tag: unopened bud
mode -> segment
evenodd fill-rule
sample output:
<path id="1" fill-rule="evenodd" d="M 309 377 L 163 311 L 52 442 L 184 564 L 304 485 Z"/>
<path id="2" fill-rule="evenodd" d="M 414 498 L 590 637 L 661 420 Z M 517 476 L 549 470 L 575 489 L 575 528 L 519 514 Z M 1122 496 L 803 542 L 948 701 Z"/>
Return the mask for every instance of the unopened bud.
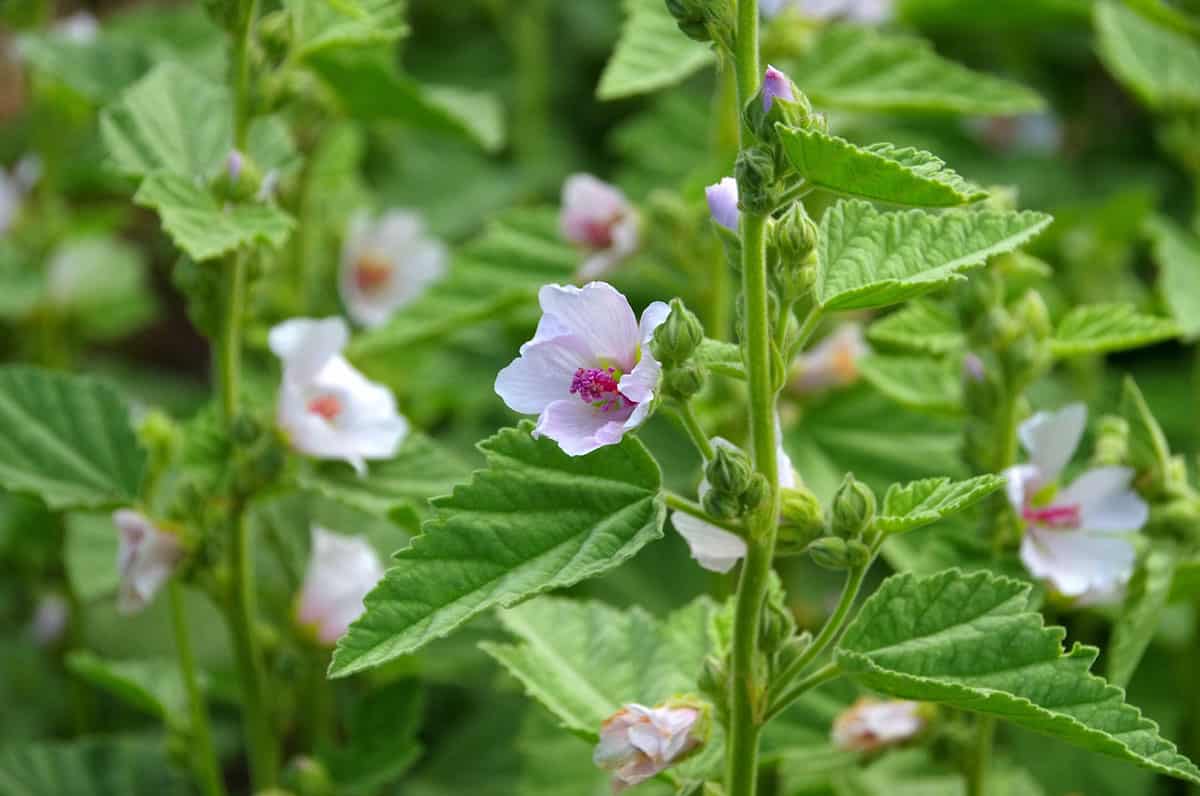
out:
<path id="1" fill-rule="evenodd" d="M 815 111 L 808 97 L 781 71 L 769 65 L 764 73 L 762 85 L 758 93 L 750 99 L 744 109 L 744 121 L 760 141 L 773 142 L 776 136 L 775 125 L 782 124 L 788 127 L 817 130 L 824 132 L 827 126 L 824 117 Z"/>
<path id="2" fill-rule="evenodd" d="M 796 627 L 794 618 L 784 601 L 782 592 L 775 591 L 769 597 L 762 613 L 762 626 L 759 641 L 761 650 L 771 656 L 784 645 L 794 634 Z"/>
<path id="3" fill-rule="evenodd" d="M 806 211 L 802 203 L 794 201 L 774 227 L 774 242 L 781 258 L 781 266 L 785 268 L 802 264 L 814 250 L 819 240 L 819 228 Z"/>
<path id="4" fill-rule="evenodd" d="M 741 496 L 750 484 L 754 471 L 747 455 L 737 447 L 727 443 L 717 445 L 712 459 L 706 467 L 705 475 L 713 491 L 734 497 Z"/>
<path id="5" fill-rule="evenodd" d="M 767 498 L 770 492 L 769 483 L 761 473 L 753 473 L 749 483 L 741 496 L 741 506 L 744 514 L 757 510 Z"/>
<path id="6" fill-rule="evenodd" d="M 1040 294 L 1034 290 L 1030 290 L 1025 293 L 1017 307 L 1017 315 L 1026 332 L 1030 334 L 1038 341 L 1044 340 L 1050 337 L 1052 333 L 1052 326 L 1046 305 Z"/>
<path id="7" fill-rule="evenodd" d="M 714 702 L 719 705 L 724 703 L 728 684 L 728 672 L 722 659 L 715 655 L 709 655 L 704 660 L 698 683 L 700 690 L 713 698 Z"/>
<path id="8" fill-rule="evenodd" d="M 705 197 L 713 220 L 723 230 L 737 234 L 739 222 L 739 189 L 738 182 L 732 177 L 724 177 L 720 181 L 705 188 Z"/>
<path id="9" fill-rule="evenodd" d="M 237 201 L 247 200 L 255 195 L 262 181 L 261 172 L 247 154 L 235 149 L 229 152 L 226 158 L 225 169 L 216 181 L 214 186 L 217 192 L 225 199 Z"/>
<path id="10" fill-rule="evenodd" d="M 757 214 L 765 214 L 775 208 L 775 168 L 774 159 L 768 150 L 760 148 L 744 149 L 738 155 L 735 168 L 739 199 L 739 206 L 746 211 Z"/>
<path id="11" fill-rule="evenodd" d="M 775 668 L 779 671 L 787 669 L 790 664 L 801 657 L 811 645 L 813 640 L 811 633 L 805 631 L 800 634 L 791 637 L 779 648 L 775 655 Z"/>
<path id="12" fill-rule="evenodd" d="M 666 6 L 681 31 L 688 37 L 696 41 L 705 42 L 710 41 L 711 37 L 706 24 L 706 17 L 701 3 L 696 0 L 666 0 Z"/>
<path id="13" fill-rule="evenodd" d="M 713 517 L 720 519 L 733 519 L 742 515 L 742 504 L 738 496 L 725 493 L 713 489 L 704 494 L 701 500 L 704 510 Z"/>
<path id="14" fill-rule="evenodd" d="M 876 498 L 871 488 L 848 473 L 836 493 L 833 501 L 832 532 L 842 539 L 858 539 L 869 529 L 875 518 L 876 506 Z"/>
<path id="15" fill-rule="evenodd" d="M 783 489 L 781 495 L 781 510 L 778 535 L 778 542 L 789 547 L 803 547 L 823 535 L 825 528 L 825 520 L 822 507 L 816 496 L 806 488 Z"/>
<path id="16" fill-rule="evenodd" d="M 704 385 L 704 370 L 698 366 L 690 364 L 676 366 L 664 375 L 664 394 L 682 401 L 688 400 L 700 392 Z"/>
<path id="17" fill-rule="evenodd" d="M 703 340 L 704 332 L 703 326 L 697 316 L 688 309 L 680 299 L 676 298 L 670 302 L 670 313 L 665 321 L 655 330 L 651 345 L 654 355 L 662 364 L 669 366 L 681 364 L 687 360 Z"/>
<path id="18" fill-rule="evenodd" d="M 1129 426 L 1125 419 L 1118 416 L 1108 415 L 1101 418 L 1093 451 L 1092 462 L 1094 467 L 1119 466 L 1124 464 L 1128 461 L 1129 445 Z"/>
<path id="19" fill-rule="evenodd" d="M 814 541 L 808 546 L 807 550 L 814 563 L 824 568 L 834 570 L 846 570 L 849 566 L 849 557 L 846 541 L 840 538 L 831 536 L 821 538 Z"/>
<path id="20" fill-rule="evenodd" d="M 335 787 L 324 765 L 319 761 L 313 758 L 305 756 L 297 758 L 290 763 L 284 773 L 284 779 L 286 786 L 298 796 L 332 796 L 335 792 Z"/>

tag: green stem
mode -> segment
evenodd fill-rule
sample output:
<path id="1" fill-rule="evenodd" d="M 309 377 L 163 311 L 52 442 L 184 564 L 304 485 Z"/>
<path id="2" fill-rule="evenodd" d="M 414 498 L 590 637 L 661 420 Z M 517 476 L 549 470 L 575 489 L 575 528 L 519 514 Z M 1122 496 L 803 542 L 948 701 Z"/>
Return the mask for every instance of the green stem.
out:
<path id="1" fill-rule="evenodd" d="M 551 64 L 547 0 L 526 0 L 513 21 L 514 29 L 513 40 L 517 79 L 513 142 L 519 159 L 532 166 L 544 163 L 549 127 L 550 86 L 549 79 L 554 70 Z"/>
<path id="2" fill-rule="evenodd" d="M 250 65 L 252 37 L 258 8 L 258 0 L 241 0 L 237 25 L 233 33 L 233 62 L 234 116 L 235 148 L 244 151 L 247 141 L 248 130 L 251 117 L 251 72 Z"/>
<path id="3" fill-rule="evenodd" d="M 995 733 L 996 721 L 994 717 L 980 715 L 977 720 L 975 732 L 975 740 L 971 753 L 967 775 L 967 796 L 983 796 L 986 788 L 986 776 L 990 763 L 991 753 Z"/>
<path id="4" fill-rule="evenodd" d="M 690 401 L 677 401 L 672 405 L 676 415 L 697 449 L 707 462 L 714 457 L 714 451 L 711 443 L 701 426 L 696 417 Z"/>
<path id="5" fill-rule="evenodd" d="M 803 198 L 816 190 L 817 186 L 808 183 L 802 179 L 780 195 L 778 203 L 779 208 L 784 209 L 794 202 Z"/>
<path id="6" fill-rule="evenodd" d="M 189 704 L 191 735 L 196 745 L 194 760 L 204 794 L 208 796 L 222 796 L 226 793 L 219 762 L 214 750 L 207 708 L 198 683 L 187 621 L 184 611 L 182 586 L 173 579 L 168 586 L 169 599 L 180 672 Z"/>
<path id="7" fill-rule="evenodd" d="M 842 673 L 836 661 L 831 661 L 802 679 L 797 681 L 777 698 L 771 702 L 766 717 L 766 721 L 773 719 L 784 712 L 787 708 L 801 696 L 816 687 L 839 677 Z"/>
<path id="8" fill-rule="evenodd" d="M 789 344 L 784 362 L 791 363 L 811 338 L 823 316 L 820 306 L 813 306 L 806 315 L 795 337 Z"/>
<path id="9" fill-rule="evenodd" d="M 734 522 L 716 518 L 707 513 L 701 505 L 678 494 L 670 491 L 664 491 L 663 495 L 666 505 L 672 509 L 694 517 L 708 523 L 729 531 L 739 536 L 744 536 L 746 532 L 742 526 Z"/>
<path id="10" fill-rule="evenodd" d="M 218 344 L 219 348 L 217 356 L 222 415 L 227 424 L 232 423 L 238 411 L 240 386 L 242 325 L 244 320 L 247 271 L 246 255 L 239 251 L 230 256 L 226 263 L 228 271 L 224 284 L 224 311 Z"/>

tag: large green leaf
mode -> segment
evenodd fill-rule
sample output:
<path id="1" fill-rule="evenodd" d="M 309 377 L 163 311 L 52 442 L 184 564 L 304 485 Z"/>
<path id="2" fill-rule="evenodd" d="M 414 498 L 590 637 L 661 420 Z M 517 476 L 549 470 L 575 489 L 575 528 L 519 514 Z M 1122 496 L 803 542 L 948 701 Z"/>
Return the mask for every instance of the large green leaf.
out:
<path id="1" fill-rule="evenodd" d="M 1038 95 L 1019 84 L 974 71 L 939 56 L 927 41 L 910 36 L 886 35 L 859 26 L 831 26 L 820 33 L 814 46 L 803 56 L 787 63 L 788 71 L 816 105 L 856 111 L 891 112 L 919 111 L 970 114 L 1015 114 L 1039 110 L 1044 104 Z"/>
<path id="2" fill-rule="evenodd" d="M 1159 268 L 1159 285 L 1162 296 L 1172 316 L 1180 328 L 1182 336 L 1189 341 L 1200 337 L 1200 239 L 1166 218 L 1156 217 L 1146 225 L 1152 241 L 1154 258 Z"/>
<path id="3" fill-rule="evenodd" d="M 962 412 L 962 377 L 961 366 L 957 359 L 938 360 L 926 357 L 907 357 L 873 354 L 861 359 L 858 364 L 863 378 L 885 395 L 906 407 L 918 410 L 947 414 L 957 414 Z"/>
<path id="4" fill-rule="evenodd" d="M 1096 304 L 1077 307 L 1066 314 L 1059 323 L 1051 343 L 1053 354 L 1060 358 L 1103 353 L 1141 347 L 1164 341 L 1179 335 L 1179 328 L 1173 320 L 1139 313 L 1132 304 Z"/>
<path id="5" fill-rule="evenodd" d="M 233 139 L 230 95 L 225 87 L 198 75 L 180 64 L 168 62 L 158 66 L 123 93 L 120 99 L 105 109 L 100 120 L 102 136 L 113 165 L 123 173 L 134 176 L 143 176 L 162 171 L 188 178 L 207 177 L 215 173 L 227 158 Z"/>
<path id="6" fill-rule="evenodd" d="M 890 487 L 884 497 L 882 509 L 876 520 L 876 526 L 887 534 L 909 531 L 938 521 L 967 509 L 1003 487 L 1005 482 L 1002 476 L 987 474 L 961 481 L 955 481 L 949 478 L 931 478 Z"/>
<path id="7" fill-rule="evenodd" d="M 448 497 L 434 501 L 438 512 L 409 547 L 396 554 L 395 564 L 366 599 L 366 612 L 340 641 L 334 654 L 331 675 L 344 676 L 410 653 L 495 605 L 512 605 L 533 594 L 570 585 L 620 565 L 650 541 L 660 537 L 666 510 L 658 494 L 662 477 L 656 463 L 641 443 L 632 437 L 582 457 L 567 457 L 550 438 L 533 439 L 531 422 L 506 430 L 479 444 L 490 465 Z"/>
<path id="8" fill-rule="evenodd" d="M 241 248 L 262 244 L 276 249 L 286 242 L 295 224 L 291 216 L 274 206 L 254 203 L 222 204 L 209 192 L 199 187 L 190 179 L 173 174 L 157 173 L 146 178 L 134 196 L 135 203 L 157 210 L 163 227 L 176 245 L 194 260 L 201 261 L 217 258 Z"/>
<path id="9" fill-rule="evenodd" d="M 867 332 L 868 339 L 876 345 L 938 355 L 961 351 L 966 341 L 956 319 L 950 310 L 932 302 L 917 300 L 907 304 L 870 325 Z"/>
<path id="10" fill-rule="evenodd" d="M 1169 599 L 1175 572 L 1174 556 L 1166 550 L 1152 549 L 1140 560 L 1128 586 L 1107 652 L 1107 679 L 1116 686 L 1127 686 L 1158 628 Z"/>
<path id="11" fill-rule="evenodd" d="M 91 379 L 20 366 L 0 367 L 0 486 L 14 491 L 35 493 L 54 509 L 118 506 L 133 503 L 138 496 L 145 457 L 130 426 L 128 409 L 113 390 Z"/>
<path id="12" fill-rule="evenodd" d="M 987 192 L 965 180 L 933 154 L 911 147 L 899 148 L 887 143 L 859 146 L 838 137 L 817 131 L 779 126 L 779 135 L 788 159 L 808 184 L 847 196 L 900 205 L 922 207 L 947 207 L 963 204 L 985 198 Z"/>
<path id="13" fill-rule="evenodd" d="M 662 0 L 623 0 L 626 18 L 615 50 L 604 70 L 597 88 L 597 96 L 603 100 L 612 100 L 654 91 L 676 84 L 713 60 L 712 52 L 702 44 L 683 36 Z"/>
<path id="14" fill-rule="evenodd" d="M 841 669 L 869 688 L 891 696 L 942 703 L 966 710 L 997 716 L 1091 750 L 1126 760 L 1167 775 L 1200 784 L 1200 770 L 1158 734 L 1158 726 L 1125 702 L 1123 691 L 1089 672 L 1098 650 L 1077 644 L 1063 654 L 1064 629 L 1044 626 L 1041 616 L 1030 609 L 1030 585 L 982 571 L 967 576 L 955 569 L 932 576 L 895 575 L 889 579 L 866 601 L 838 647 L 836 658 Z"/>
<path id="15" fill-rule="evenodd" d="M 1038 212 L 954 209 L 932 214 L 918 210 L 883 213 L 864 201 L 839 201 L 824 214 L 821 223 L 821 242 L 818 248 L 818 273 L 815 287 L 816 299 L 828 310 L 870 308 L 894 304 L 965 278 L 961 272 L 983 265 L 988 257 L 1018 248 L 1050 224 L 1050 217 Z"/>
<path id="16" fill-rule="evenodd" d="M 1157 110 L 1176 110 L 1200 107 L 1200 43 L 1185 35 L 1158 25 L 1117 2 L 1101 2 L 1096 4 L 1094 14 L 1097 36 L 1097 47 L 1102 60 L 1118 79 L 1138 95 L 1146 103 Z"/>
<path id="17" fill-rule="evenodd" d="M 46 743 L 31 745 L 10 745 L 0 750 L 0 796 L 142 796 L 188 793 L 187 781 L 168 761 L 164 744 L 154 741 L 105 738 L 67 743 Z"/>

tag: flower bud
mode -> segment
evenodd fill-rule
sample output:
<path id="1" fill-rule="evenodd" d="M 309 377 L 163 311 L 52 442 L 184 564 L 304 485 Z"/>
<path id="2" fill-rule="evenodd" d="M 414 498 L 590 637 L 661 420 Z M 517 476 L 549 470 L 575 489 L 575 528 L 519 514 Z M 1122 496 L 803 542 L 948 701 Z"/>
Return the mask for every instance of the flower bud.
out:
<path id="1" fill-rule="evenodd" d="M 837 748 L 848 751 L 873 751 L 885 746 L 897 744 L 909 739 L 921 732 L 928 722 L 928 715 L 917 702 L 892 700 L 883 701 L 863 697 L 849 709 L 837 717 L 832 727 L 832 739 Z"/>
<path id="2" fill-rule="evenodd" d="M 1025 331 L 1039 341 L 1049 338 L 1052 333 L 1052 326 L 1046 305 L 1040 294 L 1034 290 L 1028 290 L 1018 304 L 1016 310 L 1017 316 Z"/>
<path id="3" fill-rule="evenodd" d="M 803 129 L 814 129 L 823 132 L 827 127 L 824 117 L 815 111 L 808 97 L 781 71 L 770 65 L 765 71 L 760 91 L 744 107 L 744 121 L 760 141 L 774 142 L 776 124 Z"/>
<path id="4" fill-rule="evenodd" d="M 214 188 L 221 197 L 233 201 L 243 201 L 255 196 L 261 185 L 263 177 L 261 171 L 249 156 L 239 150 L 233 149 L 227 155 L 224 170 L 218 177 L 214 184 Z"/>
<path id="5" fill-rule="evenodd" d="M 797 635 L 793 636 L 785 641 L 775 654 L 774 666 L 777 671 L 785 670 L 794 661 L 800 658 L 812 644 L 813 638 L 811 632 L 805 631 Z"/>
<path id="6" fill-rule="evenodd" d="M 808 545 L 807 551 L 815 563 L 824 568 L 834 570 L 844 570 L 849 567 L 847 542 L 841 538 L 829 536 L 817 539 Z"/>
<path id="7" fill-rule="evenodd" d="M 1101 418 L 1096 439 L 1093 450 L 1092 463 L 1093 467 L 1119 466 L 1126 463 L 1129 451 L 1129 426 L 1125 419 L 1118 416 L 1109 415 Z"/>
<path id="8" fill-rule="evenodd" d="M 771 245 L 778 254 L 778 263 L 775 276 L 784 296 L 791 299 L 799 298 L 808 293 L 816 279 L 816 261 L 814 252 L 819 239 L 818 227 L 808 215 L 801 203 L 795 202 L 772 227 Z"/>
<path id="9" fill-rule="evenodd" d="M 690 364 L 684 364 L 669 370 L 664 376 L 664 395 L 683 401 L 689 400 L 703 389 L 705 378 L 704 370 L 698 366 Z"/>
<path id="10" fill-rule="evenodd" d="M 748 456 L 738 448 L 730 444 L 716 445 L 713 457 L 706 466 L 706 478 L 713 491 L 732 496 L 741 496 L 749 487 L 754 471 Z"/>
<path id="11" fill-rule="evenodd" d="M 724 177 L 717 183 L 707 186 L 705 190 L 705 195 L 712 219 L 722 228 L 736 234 L 738 230 L 739 218 L 739 189 L 738 182 L 732 177 Z"/>
<path id="12" fill-rule="evenodd" d="M 775 208 L 775 166 L 774 159 L 769 151 L 763 148 L 752 148 L 740 151 L 735 164 L 735 171 L 739 200 L 739 207 L 751 213 L 766 214 Z"/>
<path id="13" fill-rule="evenodd" d="M 796 628 L 795 619 L 785 603 L 783 593 L 777 589 L 770 593 L 761 616 L 761 630 L 759 640 L 760 648 L 770 656 L 780 649 L 794 635 Z"/>
<path id="14" fill-rule="evenodd" d="M 652 340 L 652 351 L 659 362 L 668 367 L 680 364 L 687 360 L 704 339 L 704 328 L 697 316 L 688 309 L 680 299 L 676 298 L 670 302 L 670 313 L 666 320 L 655 330 Z"/>
<path id="15" fill-rule="evenodd" d="M 332 796 L 336 791 L 335 787 L 326 768 L 320 761 L 303 755 L 290 762 L 283 776 L 285 785 L 298 796 Z"/>
<path id="16" fill-rule="evenodd" d="M 704 494 L 700 501 L 705 511 L 712 516 L 719 519 L 734 519 L 742 515 L 742 504 L 738 496 L 725 493 L 713 489 Z"/>
<path id="17" fill-rule="evenodd" d="M 709 655 L 704 659 L 703 666 L 698 681 L 698 685 L 701 691 L 712 698 L 715 704 L 720 705 L 725 704 L 726 700 L 728 683 L 728 671 L 722 658 L 715 655 Z"/>
<path id="18" fill-rule="evenodd" d="M 757 510 L 767 498 L 770 492 L 769 483 L 761 473 L 754 473 L 741 496 L 742 513 L 747 514 Z"/>
<path id="19" fill-rule="evenodd" d="M 706 23 L 706 17 L 701 0 L 666 0 L 666 5 L 669 12 L 674 18 L 679 29 L 688 37 L 696 41 L 707 42 L 711 39 Z"/>
<path id="20" fill-rule="evenodd" d="M 595 765 L 612 772 L 614 793 L 652 778 L 669 767 L 685 759 L 705 743 L 708 735 L 710 706 L 695 699 L 671 699 L 658 707 L 650 708 L 634 703 L 627 704 L 602 724 L 593 757 Z"/>
<path id="21" fill-rule="evenodd" d="M 869 529 L 875 517 L 876 507 L 876 498 L 870 487 L 854 478 L 853 474 L 847 473 L 833 500 L 832 521 L 832 533 L 843 539 L 858 539 Z"/>
<path id="22" fill-rule="evenodd" d="M 823 535 L 825 528 L 825 520 L 822 507 L 817 497 L 809 489 L 801 487 L 793 489 L 783 489 L 781 495 L 781 510 L 778 535 L 778 542 L 789 547 L 801 548 Z"/>

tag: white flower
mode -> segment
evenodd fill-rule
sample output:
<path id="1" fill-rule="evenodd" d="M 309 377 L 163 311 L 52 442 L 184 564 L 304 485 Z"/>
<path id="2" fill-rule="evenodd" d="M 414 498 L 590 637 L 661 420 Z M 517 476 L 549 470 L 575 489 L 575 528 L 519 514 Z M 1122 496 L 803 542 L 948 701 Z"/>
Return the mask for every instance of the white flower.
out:
<path id="1" fill-rule="evenodd" d="M 42 596 L 38 601 L 30 626 L 30 631 L 34 641 L 39 647 L 47 647 L 55 645 L 62 639 L 70 621 L 70 609 L 68 601 L 60 594 L 50 593 Z"/>
<path id="2" fill-rule="evenodd" d="M 702 743 L 697 735 L 698 725 L 704 714 L 699 708 L 689 706 L 648 708 L 631 702 L 604 722 L 601 728 L 599 742 L 593 754 L 593 760 L 596 765 L 613 773 L 613 791 L 617 793 L 653 777 L 686 755 Z"/>
<path id="3" fill-rule="evenodd" d="M 835 387 L 849 386 L 859 378 L 858 360 L 871 352 L 863 337 L 861 326 L 852 322 L 844 322 L 810 351 L 797 358 L 794 375 L 791 382 L 793 389 L 802 394 L 816 392 Z"/>
<path id="4" fill-rule="evenodd" d="M 1034 576 L 1048 581 L 1060 594 L 1087 602 L 1105 602 L 1117 598 L 1131 575 L 1135 559 L 1135 549 L 1127 534 L 1140 530 L 1149 516 L 1147 505 L 1130 487 L 1134 471 L 1125 467 L 1102 467 L 1088 470 L 1060 491 L 1056 481 L 1076 450 L 1086 423 L 1087 408 L 1078 402 L 1055 412 L 1039 412 L 1019 427 L 1020 441 L 1032 459 L 1029 463 L 1012 467 L 1006 471 L 1008 500 L 1027 526 L 1020 552 L 1023 563 Z"/>
<path id="5" fill-rule="evenodd" d="M 352 218 L 343 248 L 339 282 L 342 299 L 351 318 L 364 327 L 375 327 L 385 323 L 399 309 L 419 298 L 433 282 L 445 275 L 449 252 L 444 244 L 430 235 L 422 219 L 415 213 L 392 209 L 376 221 L 361 213 Z"/>
<path id="6" fill-rule="evenodd" d="M 677 531 L 688 543 L 692 556 L 703 569 L 726 574 L 746 553 L 746 541 L 736 534 L 682 512 L 676 511 L 672 513 L 672 523 Z M 781 443 L 777 450 L 779 473 L 779 489 L 789 489 L 796 487 L 796 476 L 791 461 Z M 701 499 L 711 488 L 706 478 L 698 486 L 698 493 Z M 733 447 L 731 443 L 721 438 L 713 438 L 713 446 Z"/>
<path id="7" fill-rule="evenodd" d="M 660 365 L 652 355 L 649 344 L 655 329 L 669 316 L 669 305 L 656 301 L 646 308 L 639 323 L 626 297 L 606 282 L 592 282 L 583 287 L 548 285 L 539 290 L 539 300 L 543 313 L 533 339 L 522 345 L 519 357 L 499 373 L 494 386 L 497 393 L 514 412 L 540 415 L 533 435 L 544 435 L 557 442 L 564 452 L 575 457 L 620 441 L 625 432 L 637 427 L 647 418 L 661 375 Z"/>
<path id="8" fill-rule="evenodd" d="M 298 601 L 297 618 L 300 624 L 313 629 L 320 644 L 333 645 L 364 611 L 363 599 L 384 576 L 384 569 L 376 552 L 362 536 L 346 536 L 331 532 L 319 527 L 313 527 L 311 556 Z"/>
<path id="9" fill-rule="evenodd" d="M 348 341 L 349 331 L 341 318 L 318 320 L 301 318 L 287 321 L 272 328 L 269 335 L 269 347 L 283 361 L 283 375 L 277 406 L 277 424 L 287 433 L 291 446 L 299 452 L 320 459 L 340 459 L 349 462 L 360 474 L 366 471 L 364 460 L 391 459 L 408 432 L 408 423 L 398 412 L 393 394 L 386 387 L 370 381 L 350 365 L 340 353 Z"/>
<path id="10" fill-rule="evenodd" d="M 92 43 L 96 39 L 100 29 L 99 23 L 95 16 L 86 11 L 78 11 L 54 23 L 53 30 L 56 35 L 66 41 L 80 45 Z"/>
<path id="11" fill-rule="evenodd" d="M 926 723 L 919 703 L 910 701 L 884 701 L 862 698 L 835 719 L 832 729 L 832 741 L 837 748 L 849 751 L 872 751 L 884 746 L 899 743 L 913 737 L 923 729 Z"/>
<path id="12" fill-rule="evenodd" d="M 623 193 L 617 188 L 589 174 L 573 174 L 565 180 L 562 191 L 562 205 L 559 219 L 560 231 L 564 238 L 587 250 L 588 256 L 578 271 L 581 280 L 596 279 L 610 272 L 637 249 L 639 238 L 638 214 Z"/>
<path id="13" fill-rule="evenodd" d="M 143 515 L 133 510 L 123 509 L 114 512 L 113 519 L 119 534 L 118 558 L 117 563 L 120 579 L 117 607 L 121 613 L 129 614 L 141 611 L 170 577 L 184 556 L 184 550 L 177 536 L 157 527 Z"/>

